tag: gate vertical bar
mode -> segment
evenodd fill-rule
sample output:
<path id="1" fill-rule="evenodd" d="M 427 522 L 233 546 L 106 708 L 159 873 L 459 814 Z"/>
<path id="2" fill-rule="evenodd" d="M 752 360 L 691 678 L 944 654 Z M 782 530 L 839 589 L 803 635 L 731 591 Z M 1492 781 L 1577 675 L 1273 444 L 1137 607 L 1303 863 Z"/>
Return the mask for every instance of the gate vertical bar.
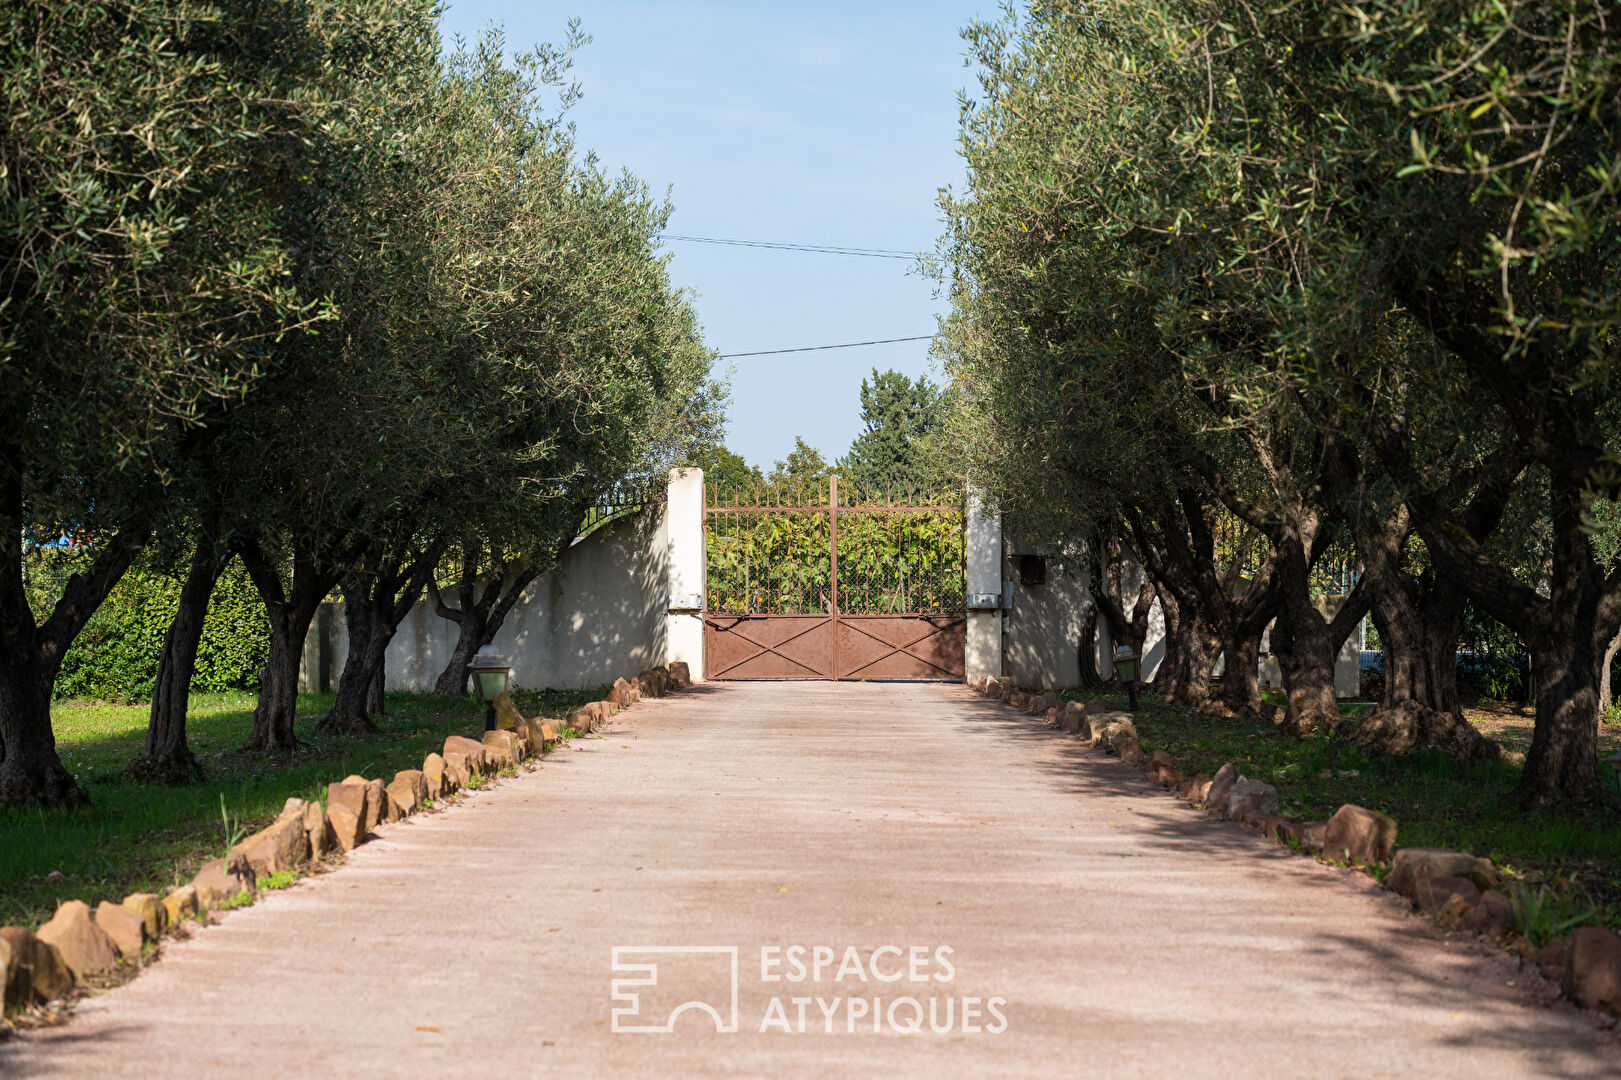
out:
<path id="1" fill-rule="evenodd" d="M 831 474 L 829 479 L 830 547 L 830 598 L 832 629 L 832 680 L 840 680 L 839 645 L 840 630 L 839 621 L 838 577 L 838 482 L 836 474 Z"/>

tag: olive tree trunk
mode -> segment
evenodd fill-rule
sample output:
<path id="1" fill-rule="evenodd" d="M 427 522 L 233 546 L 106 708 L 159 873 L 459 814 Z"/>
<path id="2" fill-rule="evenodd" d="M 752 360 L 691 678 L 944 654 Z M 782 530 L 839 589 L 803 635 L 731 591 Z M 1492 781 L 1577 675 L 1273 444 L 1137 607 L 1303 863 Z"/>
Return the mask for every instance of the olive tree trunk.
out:
<path id="1" fill-rule="evenodd" d="M 198 539 L 179 598 L 177 609 L 167 630 L 158 663 L 143 754 L 125 769 L 125 777 L 142 782 L 181 786 L 201 777 L 202 771 L 187 743 L 186 720 L 190 689 L 211 596 L 227 562 L 206 534 Z"/>
<path id="2" fill-rule="evenodd" d="M 1368 611 L 1367 592 L 1359 582 L 1331 620 L 1325 617 L 1308 595 L 1284 602 L 1285 611 L 1274 624 L 1271 639 L 1289 702 L 1284 724 L 1295 734 L 1337 729 L 1342 719 L 1334 679 L 1337 658 L 1341 648 Z"/>
<path id="3" fill-rule="evenodd" d="M 1218 565 L 1214 519 L 1216 508 L 1205 495 L 1188 487 L 1178 492 L 1176 499 L 1155 507 L 1152 518 L 1133 512 L 1128 519 L 1138 547 L 1163 589 L 1174 597 L 1184 622 L 1190 621 L 1185 612 L 1194 611 L 1193 626 L 1181 634 L 1190 665 L 1186 679 L 1185 703 L 1209 707 L 1209 678 L 1218 659 L 1224 666 L 1219 697 L 1219 707 L 1233 713 L 1256 713 L 1262 705 L 1257 672 L 1261 637 L 1275 610 L 1272 561 L 1263 559 L 1250 581 L 1243 577 L 1251 541 L 1245 538 L 1235 550 L 1224 553 L 1226 565 Z"/>
<path id="4" fill-rule="evenodd" d="M 450 659 L 436 681 L 433 692 L 436 696 L 458 698 L 467 693 L 468 665 L 479 649 L 491 643 L 518 599 L 541 572 L 540 565 L 509 563 L 500 565 L 493 573 L 480 573 L 484 549 L 481 542 L 470 541 L 463 544 L 462 560 L 455 586 L 457 605 L 448 604 L 431 575 L 426 580 L 427 592 L 437 614 L 456 623 L 459 632 Z"/>
<path id="5" fill-rule="evenodd" d="M 420 597 L 438 561 L 437 547 L 408 562 L 377 563 L 364 571 L 351 575 L 344 585 L 347 653 L 333 705 L 316 729 L 323 734 L 362 734 L 376 731 L 372 718 L 383 712 L 383 685 L 387 649 L 399 626 Z"/>
<path id="6" fill-rule="evenodd" d="M 293 556 L 291 586 L 284 586 L 280 571 L 257 543 L 249 543 L 242 549 L 242 559 L 265 608 L 270 629 L 266 661 L 262 669 L 259 698 L 253 716 L 251 734 L 243 749 L 256 752 L 290 753 L 300 745 L 295 732 L 299 669 L 309 626 L 321 602 L 340 577 L 333 570 L 321 570 L 315 559 L 302 550 Z"/>
<path id="7" fill-rule="evenodd" d="M 56 753 L 50 710 L 53 686 L 64 655 L 91 615 L 96 611 L 125 572 L 150 533 L 150 517 L 139 508 L 130 514 L 116 535 L 100 543 L 88 569 L 72 576 L 44 622 L 38 624 L 28 601 L 23 571 L 24 506 L 16 470 L 0 470 L 11 479 L 0 480 L 0 653 L 0 806 L 48 806 L 85 805 L 88 797 Z"/>
<path id="8" fill-rule="evenodd" d="M 1411 513 L 1403 503 L 1382 512 L 1371 495 L 1360 450 L 1347 438 L 1332 429 L 1326 436 L 1326 477 L 1348 520 L 1363 567 L 1361 586 L 1368 592 L 1370 612 L 1383 642 L 1384 687 L 1379 706 L 1362 720 L 1350 737 L 1355 745 L 1373 754 L 1402 754 L 1427 746 L 1440 746 L 1462 762 L 1499 755 L 1500 748 L 1481 734 L 1464 718 L 1457 690 L 1456 652 L 1465 605 L 1464 591 L 1439 577 L 1433 567 L 1420 572 L 1405 565 L 1404 555 L 1412 532 Z M 1521 469 L 1512 459 L 1502 456 L 1490 460 L 1464 514 L 1464 527 L 1478 542 L 1495 530 Z"/>
<path id="9" fill-rule="evenodd" d="M 1613 703 L 1612 684 L 1612 673 L 1617 653 L 1621 650 L 1621 632 L 1607 644 L 1600 670 L 1600 686 L 1599 709 L 1601 717 L 1609 713 Z"/>
<path id="10" fill-rule="evenodd" d="M 1096 545 L 1103 564 L 1092 580 L 1091 591 L 1095 601 L 1107 620 L 1112 646 L 1127 645 L 1138 659 L 1140 679 L 1141 663 L 1150 626 L 1150 617 L 1157 594 L 1152 577 L 1142 568 L 1137 568 L 1135 576 L 1140 579 L 1134 589 L 1129 580 L 1134 576 L 1123 546 L 1116 537 L 1110 537 Z M 1113 671 L 1104 672 L 1105 681 L 1113 681 Z"/>
<path id="11" fill-rule="evenodd" d="M 1609 646 L 1621 630 L 1621 569 L 1606 574 L 1598 563 L 1584 522 L 1586 472 L 1551 472 L 1548 487 L 1548 520 L 1551 539 L 1545 595 L 1526 585 L 1496 563 L 1455 519 L 1421 489 L 1409 497 L 1421 534 L 1442 575 L 1482 608 L 1518 634 L 1529 650 L 1536 687 L 1536 719 L 1532 743 L 1521 774 L 1519 800 L 1526 809 L 1551 806 L 1582 808 L 1615 801 L 1613 791 L 1598 774 L 1597 736 L 1602 664 Z"/>
<path id="12" fill-rule="evenodd" d="M 352 580 L 344 588 L 344 615 L 347 634 L 347 649 L 333 704 L 317 726 L 318 735 L 375 733 L 371 696 L 374 673 L 380 668 L 390 635 L 372 604 L 369 582 Z"/>

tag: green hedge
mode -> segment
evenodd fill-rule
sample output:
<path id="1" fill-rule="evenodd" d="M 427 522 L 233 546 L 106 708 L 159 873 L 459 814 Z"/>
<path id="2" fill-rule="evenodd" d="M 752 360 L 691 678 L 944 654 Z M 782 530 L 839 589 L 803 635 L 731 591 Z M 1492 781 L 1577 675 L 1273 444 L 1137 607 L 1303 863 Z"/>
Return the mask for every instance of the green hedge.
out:
<path id="1" fill-rule="evenodd" d="M 137 565 L 125 577 L 87 624 L 65 657 L 55 688 L 55 697 L 120 702 L 149 700 L 165 635 L 178 603 L 181 583 L 177 578 Z M 233 563 L 219 580 L 212 597 L 199 650 L 192 691 L 256 690 L 267 648 L 268 630 L 264 609 L 240 563 Z"/>

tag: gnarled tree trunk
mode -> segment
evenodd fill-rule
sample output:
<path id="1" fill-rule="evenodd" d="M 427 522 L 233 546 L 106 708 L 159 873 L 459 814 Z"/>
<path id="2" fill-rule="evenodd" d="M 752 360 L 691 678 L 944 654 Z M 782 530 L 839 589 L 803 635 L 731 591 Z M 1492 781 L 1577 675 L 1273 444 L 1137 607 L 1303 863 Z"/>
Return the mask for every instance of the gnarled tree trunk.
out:
<path id="1" fill-rule="evenodd" d="M 1181 683 L 1186 673 L 1187 665 L 1182 639 L 1181 618 L 1173 600 L 1169 599 L 1162 590 L 1156 589 L 1160 597 L 1164 633 L 1162 658 L 1153 675 L 1152 682 L 1156 690 L 1168 700 L 1174 686 Z"/>
<path id="2" fill-rule="evenodd" d="M 1261 632 L 1241 623 L 1221 639 L 1221 657 L 1223 668 L 1221 692 L 1218 699 L 1228 710 L 1237 713 L 1257 713 L 1262 705 L 1258 675 Z"/>
<path id="3" fill-rule="evenodd" d="M 226 561 L 205 531 L 198 539 L 179 598 L 177 609 L 166 633 L 156 675 L 143 754 L 125 769 L 125 777 L 145 782 L 181 786 L 201 777 L 202 771 L 187 743 L 186 718 L 190 688 L 211 595 Z"/>
<path id="4" fill-rule="evenodd" d="M 1331 620 L 1325 618 L 1308 596 L 1302 604 L 1299 597 L 1285 604 L 1286 612 L 1279 617 L 1272 630 L 1273 653 L 1278 660 L 1289 702 L 1284 724 L 1293 733 L 1303 735 L 1318 730 L 1335 730 L 1341 721 L 1334 678 L 1338 653 L 1368 610 L 1367 594 L 1359 582 Z"/>
<path id="5" fill-rule="evenodd" d="M 294 555 L 291 589 L 284 588 L 280 572 L 257 543 L 250 542 L 242 548 L 242 560 L 265 606 L 270 629 L 267 657 L 261 672 L 261 685 L 250 736 L 243 749 L 256 752 L 290 752 L 300 745 L 295 732 L 299 669 L 309 626 L 319 606 L 338 578 L 337 572 L 319 569 L 315 559 L 302 550 Z"/>
<path id="6" fill-rule="evenodd" d="M 343 734 L 357 735 L 375 733 L 370 700 L 374 673 L 380 666 L 390 635 L 371 602 L 371 585 L 359 575 L 351 577 L 344 587 L 344 614 L 347 633 L 347 650 L 333 705 L 317 725 L 317 733 L 322 735 Z"/>
<path id="7" fill-rule="evenodd" d="M 1333 679 L 1335 658 L 1341 645 L 1366 611 L 1365 599 L 1349 602 L 1332 621 L 1325 619 L 1312 600 L 1312 572 L 1329 547 L 1333 528 L 1291 472 L 1261 437 L 1251 435 L 1251 443 L 1269 475 L 1278 507 L 1276 512 L 1261 512 L 1222 480 L 1222 501 L 1272 544 L 1272 581 L 1277 617 L 1271 633 L 1272 652 L 1278 662 L 1288 703 L 1280 730 L 1297 734 L 1336 729 L 1341 721 Z"/>
<path id="8" fill-rule="evenodd" d="M 344 587 L 348 650 L 333 706 L 317 727 L 319 733 L 365 734 L 376 730 L 371 718 L 382 713 L 383 705 L 383 680 L 387 648 L 401 623 L 418 600 L 437 563 L 439 549 L 434 547 L 407 563 L 397 559 L 375 563 L 372 567 L 351 576 Z"/>
<path id="9" fill-rule="evenodd" d="M 1152 607 L 1157 595 L 1153 581 L 1147 573 L 1139 569 L 1137 586 L 1134 590 L 1128 583 L 1129 575 L 1124 547 L 1117 537 L 1112 536 L 1095 545 L 1103 563 L 1091 582 L 1091 591 L 1095 601 L 1107 619 L 1112 647 L 1127 646 L 1138 659 L 1140 681 Z M 1104 673 L 1106 681 L 1116 681 L 1112 670 Z"/>
<path id="10" fill-rule="evenodd" d="M 1213 633 L 1196 606 L 1183 603 L 1172 590 L 1161 588 L 1159 592 L 1166 628 L 1166 655 L 1152 681 L 1162 694 L 1162 701 L 1197 707 L 1208 701 L 1212 675 L 1220 650 L 1219 638 Z"/>
<path id="11" fill-rule="evenodd" d="M 1456 652 L 1465 603 L 1464 592 L 1431 571 L 1416 574 L 1404 566 L 1404 553 L 1411 531 L 1410 513 L 1404 504 L 1384 515 L 1375 512 L 1359 450 L 1350 440 L 1332 431 L 1327 437 L 1328 481 L 1346 512 L 1363 566 L 1362 587 L 1367 591 L 1372 617 L 1383 641 L 1384 687 L 1378 709 L 1363 717 L 1351 736 L 1353 744 L 1373 754 L 1402 754 L 1426 746 L 1440 746 L 1462 761 L 1498 756 L 1500 748 L 1480 734 L 1463 716 L 1457 689 Z M 1478 539 L 1495 530 L 1519 469 L 1498 467 L 1476 491 L 1465 516 L 1467 529 Z"/>
<path id="12" fill-rule="evenodd" d="M 37 624 L 27 598 L 23 574 L 23 502 L 16 469 L 0 466 L 0 541 L 0 806 L 46 806 L 83 805 L 89 799 L 56 754 L 50 711 L 53 686 L 63 658 L 75 637 L 127 570 L 136 552 L 150 534 L 149 516 L 139 508 L 131 513 L 116 535 L 100 544 L 89 569 L 71 577 L 44 624 Z"/>
<path id="13" fill-rule="evenodd" d="M 447 604 L 431 576 L 427 579 L 427 591 L 438 615 L 458 623 L 458 636 L 449 661 L 436 681 L 433 693 L 437 696 L 457 698 L 466 695 L 469 663 L 480 648 L 491 643 L 513 606 L 543 569 L 537 564 L 502 564 L 495 572 L 481 577 L 479 570 L 484 550 L 482 542 L 470 541 L 463 545 L 462 565 L 456 583 L 458 604 L 455 608 Z M 555 563 L 559 550 L 547 564 Z"/>
<path id="14" fill-rule="evenodd" d="M 373 717 L 382 715 L 385 710 L 386 672 L 386 647 L 384 652 L 378 657 L 373 675 L 368 687 L 366 702 L 367 715 Z"/>
<path id="15" fill-rule="evenodd" d="M 1621 649 L 1621 632 L 1607 644 L 1600 670 L 1600 685 L 1599 708 L 1601 718 L 1610 711 L 1613 702 L 1612 683 L 1612 673 L 1616 655 Z"/>
<path id="16" fill-rule="evenodd" d="M 1548 598 L 1529 591 L 1521 596 L 1530 610 L 1509 625 L 1518 629 L 1529 648 L 1536 685 L 1536 724 L 1520 783 L 1521 802 L 1528 806 L 1615 804 L 1615 790 L 1598 775 L 1597 733 L 1602 665 L 1611 643 L 1621 631 L 1621 569 L 1604 576 L 1597 563 L 1585 522 L 1584 477 L 1554 475 L 1549 486 L 1549 516 L 1552 535 Z"/>
<path id="17" fill-rule="evenodd" d="M 1499 756 L 1500 747 L 1484 736 L 1464 718 L 1457 690 L 1456 651 L 1464 604 L 1463 593 L 1433 581 L 1412 583 L 1422 596 L 1416 603 L 1407 589 L 1386 593 L 1373 614 L 1384 644 L 1385 684 L 1379 707 L 1364 717 L 1350 737 L 1353 744 L 1370 753 L 1384 755 L 1407 753 L 1426 746 L 1441 747 L 1462 762 Z M 1371 575 L 1363 579 L 1374 596 L 1380 595 Z"/>
<path id="18" fill-rule="evenodd" d="M 1382 455 L 1403 482 L 1414 518 L 1440 573 L 1528 645 L 1536 688 L 1536 729 L 1521 777 L 1519 800 L 1523 807 L 1564 806 L 1580 808 L 1614 800 L 1614 787 L 1599 779 L 1596 746 L 1601 659 L 1621 627 L 1621 569 L 1599 564 L 1583 519 L 1595 481 L 1613 473 L 1609 419 L 1600 414 L 1602 383 L 1549 382 L 1549 372 L 1563 362 L 1543 352 L 1566 347 L 1559 339 L 1525 342 L 1491 333 L 1501 323 L 1500 294 L 1496 288 L 1479 290 L 1476 278 L 1422 258 L 1392 262 L 1386 269 L 1396 300 L 1436 337 L 1495 400 L 1503 419 L 1502 434 L 1508 450 L 1547 469 L 1547 516 L 1550 542 L 1545 594 L 1523 582 L 1493 556 L 1415 464 L 1403 413 L 1382 416 L 1369 428 Z"/>
<path id="19" fill-rule="evenodd" d="M 1613 801 L 1613 791 L 1600 783 L 1597 773 L 1597 734 L 1600 655 L 1592 636 L 1579 628 L 1566 626 L 1540 636 L 1532 642 L 1533 667 L 1537 684 L 1536 723 L 1521 782 L 1522 799 L 1530 806 L 1568 803 L 1580 806 Z"/>
<path id="20" fill-rule="evenodd" d="M 1421 487 L 1408 497 L 1422 535 L 1444 577 L 1495 618 L 1516 631 L 1529 648 L 1536 687 L 1536 726 L 1521 778 L 1519 800 L 1527 808 L 1554 806 L 1582 808 L 1615 801 L 1613 790 L 1599 779 L 1596 747 L 1602 661 L 1610 643 L 1621 630 L 1621 569 L 1605 574 L 1598 565 L 1584 522 L 1586 470 L 1549 473 L 1548 515 L 1551 537 L 1546 596 L 1521 582 L 1491 559 L 1474 538 Z"/>
<path id="21" fill-rule="evenodd" d="M 1186 701 L 1216 711 L 1253 715 L 1261 709 L 1258 669 L 1260 639 L 1276 605 L 1271 561 L 1262 561 L 1252 581 L 1242 579 L 1249 548 L 1248 540 L 1227 554 L 1227 566 L 1219 566 L 1212 508 L 1199 492 L 1184 488 L 1175 500 L 1157 508 L 1154 523 L 1135 513 L 1129 517 L 1133 534 L 1165 592 L 1169 592 L 1182 612 L 1195 611 L 1193 636 L 1184 632 L 1189 657 L 1209 657 L 1198 687 L 1190 685 L 1197 677 L 1190 666 Z M 1224 668 L 1217 706 L 1209 702 L 1208 681 L 1218 659 Z"/>
<path id="22" fill-rule="evenodd" d="M 52 807 L 87 804 L 88 797 L 57 756 L 50 719 L 52 675 L 39 657 L 13 654 L 0 662 L 0 741 L 5 747 L 4 759 L 0 761 L 0 805 Z"/>

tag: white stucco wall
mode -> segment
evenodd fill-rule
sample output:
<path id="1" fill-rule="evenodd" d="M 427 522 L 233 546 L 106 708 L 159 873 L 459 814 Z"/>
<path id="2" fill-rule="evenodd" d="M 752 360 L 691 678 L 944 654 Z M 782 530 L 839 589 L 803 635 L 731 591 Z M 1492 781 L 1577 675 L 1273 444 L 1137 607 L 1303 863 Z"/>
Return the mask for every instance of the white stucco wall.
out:
<path id="1" fill-rule="evenodd" d="M 705 590 L 703 473 L 672 469 L 665 500 L 635 516 L 614 521 L 573 546 L 554 570 L 535 581 L 515 606 L 495 640 L 496 647 L 514 660 L 516 685 L 528 688 L 575 688 L 605 684 L 620 676 L 679 660 L 687 663 L 696 681 L 705 675 L 701 600 Z M 1000 596 L 1000 608 L 967 611 L 965 677 L 993 675 L 1030 688 L 1068 688 L 1080 685 L 1079 647 L 1083 626 L 1093 609 L 1090 556 L 1078 547 L 1058 556 L 1024 548 L 999 517 L 970 498 L 966 523 L 966 592 Z M 402 624 L 388 651 L 386 679 L 389 690 L 429 691 L 446 663 L 456 640 L 457 626 L 420 602 Z M 335 687 L 348 646 L 341 604 L 323 605 L 306 642 L 300 680 L 303 691 Z M 1360 638 L 1354 634 L 1337 658 L 1335 688 L 1342 698 L 1356 695 Z M 1143 671 L 1150 680 L 1165 657 L 1164 622 L 1158 602 L 1152 609 Z M 1018 555 L 1046 554 L 1046 580 L 1028 587 L 1019 580 Z M 1095 664 L 1103 679 L 1112 676 L 1111 643 L 1106 619 L 1098 619 Z M 1276 662 L 1263 654 L 1262 683 L 1276 684 Z M 1338 599 L 1324 599 L 1325 614 L 1337 609 Z"/>
<path id="2" fill-rule="evenodd" d="M 1080 685 L 1079 648 L 1083 624 L 1092 606 L 1088 560 L 1078 548 L 1056 556 L 1024 546 L 1015 533 L 1004 540 L 1003 579 L 1003 672 L 1018 685 L 1033 688 L 1067 688 Z M 1020 582 L 1018 556 L 1022 554 L 1046 555 L 1046 579 L 1039 585 L 1026 585 Z"/>
<path id="3" fill-rule="evenodd" d="M 704 587 L 702 516 L 703 483 L 701 470 L 673 471 L 666 499 L 637 514 L 613 521 L 573 544 L 554 569 L 532 583 L 508 615 L 492 644 L 514 662 L 514 684 L 524 688 L 575 688 L 601 685 L 677 659 L 687 661 L 695 680 L 703 678 L 702 614 L 670 610 L 682 595 L 701 595 Z M 429 692 L 454 648 L 458 628 L 425 601 L 417 604 L 401 625 L 387 652 L 385 681 L 389 690 Z M 334 689 L 348 645 L 341 603 L 323 605 L 307 640 L 300 680 L 303 690 Z"/>
<path id="4" fill-rule="evenodd" d="M 986 512 L 978 496 L 969 495 L 965 525 L 965 568 L 966 590 L 971 598 L 976 595 L 1002 595 L 1003 539 L 1000 515 Z M 965 680 L 970 682 L 985 676 L 1003 676 L 1003 615 L 1000 607 L 977 609 L 970 606 L 966 615 L 965 638 Z"/>
<path id="5" fill-rule="evenodd" d="M 704 633 L 702 605 L 707 585 L 704 522 L 704 475 L 702 469 L 672 469 L 666 500 L 666 517 L 662 537 L 666 550 L 668 612 L 665 627 L 665 662 L 685 661 L 695 682 L 705 678 L 703 645 Z M 694 599 L 698 603 L 696 608 L 687 607 Z"/>

